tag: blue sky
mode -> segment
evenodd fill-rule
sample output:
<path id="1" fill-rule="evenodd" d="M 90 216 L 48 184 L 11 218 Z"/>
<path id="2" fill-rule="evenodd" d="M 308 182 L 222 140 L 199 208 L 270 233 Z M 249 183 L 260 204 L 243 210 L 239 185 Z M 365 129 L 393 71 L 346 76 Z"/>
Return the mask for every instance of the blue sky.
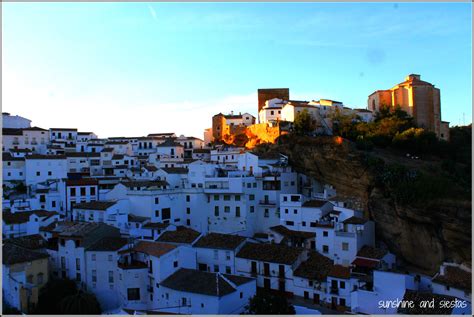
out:
<path id="1" fill-rule="evenodd" d="M 348 107 L 366 107 L 367 95 L 378 89 L 387 89 L 402 81 L 407 74 L 416 73 L 441 89 L 442 118 L 457 126 L 465 115 L 465 123 L 470 123 L 472 115 L 471 3 L 175 3 L 148 3 L 3 3 L 3 21 L 2 102 L 4 111 L 30 118 L 34 124 L 43 127 L 76 127 L 83 131 L 94 131 L 102 137 L 123 135 L 136 136 L 168 131 L 201 137 L 204 128 L 210 127 L 212 115 L 219 112 L 250 112 L 257 116 L 257 88 L 288 87 L 292 99 L 308 100 L 325 98 L 343 101 Z"/>

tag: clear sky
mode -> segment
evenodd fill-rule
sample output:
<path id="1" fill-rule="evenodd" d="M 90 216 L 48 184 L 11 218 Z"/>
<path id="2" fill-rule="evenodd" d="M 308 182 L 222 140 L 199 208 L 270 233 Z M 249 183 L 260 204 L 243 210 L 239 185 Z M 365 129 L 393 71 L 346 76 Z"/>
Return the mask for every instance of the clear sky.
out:
<path id="1" fill-rule="evenodd" d="M 203 129 L 211 126 L 211 116 L 219 112 L 249 112 L 257 116 L 257 88 L 289 87 L 291 99 L 309 100 L 323 98 L 338 100 L 350 107 L 366 107 L 367 95 L 378 89 L 387 89 L 400 82 L 410 73 L 421 74 L 421 79 L 432 83 L 441 89 L 442 119 L 456 125 L 470 122 L 472 115 L 472 80 L 471 3 L 459 3 L 199 3 L 3 3 L 2 110 L 29 118 L 35 125 L 45 128 L 77 128 L 81 131 L 95 131 L 100 137 L 117 136 L 138 136 L 159 132 L 170 132 L 201 137 Z"/>

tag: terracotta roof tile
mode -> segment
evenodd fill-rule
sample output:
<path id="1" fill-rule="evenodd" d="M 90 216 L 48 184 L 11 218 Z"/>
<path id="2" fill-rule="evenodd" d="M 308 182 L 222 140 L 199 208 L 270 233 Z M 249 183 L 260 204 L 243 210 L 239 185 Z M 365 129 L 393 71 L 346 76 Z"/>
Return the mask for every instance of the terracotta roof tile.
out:
<path id="1" fill-rule="evenodd" d="M 245 241 L 245 237 L 235 235 L 216 233 L 210 233 L 201 237 L 192 247 L 204 248 L 221 249 L 230 250 L 234 250 Z"/>

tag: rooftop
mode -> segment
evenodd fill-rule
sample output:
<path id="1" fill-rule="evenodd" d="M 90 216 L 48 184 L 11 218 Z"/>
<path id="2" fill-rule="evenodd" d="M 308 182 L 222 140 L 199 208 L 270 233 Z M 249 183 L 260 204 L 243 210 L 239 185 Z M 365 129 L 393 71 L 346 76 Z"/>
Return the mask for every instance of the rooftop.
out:
<path id="1" fill-rule="evenodd" d="M 31 262 L 36 260 L 48 258 L 49 256 L 48 254 L 27 249 L 11 243 L 4 243 L 2 249 L 3 254 L 2 261 L 3 264 L 10 265 L 20 263 Z"/>
<path id="2" fill-rule="evenodd" d="M 189 228 L 181 226 L 178 226 L 176 230 L 174 231 L 167 231 L 160 235 L 160 237 L 155 241 L 164 242 L 179 243 L 190 244 L 196 240 L 200 235 L 200 233 L 199 232 Z"/>
<path id="3" fill-rule="evenodd" d="M 317 252 L 313 251 L 309 255 L 308 259 L 300 264 L 294 272 L 294 276 L 299 276 L 311 280 L 325 281 L 333 266 L 333 261 Z"/>
<path id="4" fill-rule="evenodd" d="M 87 251 L 116 251 L 123 247 L 123 246 L 127 245 L 128 241 L 126 238 L 118 237 L 105 237 L 92 244 L 89 248 L 88 246 Z"/>
<path id="5" fill-rule="evenodd" d="M 34 234 L 32 235 L 28 235 L 15 238 L 12 238 L 3 240 L 4 243 L 11 243 L 18 246 L 31 250 L 35 250 L 44 248 L 46 246 L 46 242 L 48 242 L 39 234 Z"/>
<path id="6" fill-rule="evenodd" d="M 147 254 L 151 256 L 160 257 L 165 254 L 175 249 L 177 247 L 176 246 L 164 243 L 147 241 L 139 241 L 132 249 L 132 251 L 143 253 Z"/>
<path id="7" fill-rule="evenodd" d="M 446 266 L 445 269 L 444 275 L 439 275 L 434 278 L 432 282 L 438 283 L 466 291 L 471 292 L 472 273 L 464 270 L 458 267 L 452 266 Z"/>
<path id="8" fill-rule="evenodd" d="M 104 211 L 117 203 L 114 201 L 92 201 L 90 202 L 85 202 L 77 204 L 73 206 L 73 209 L 80 209 L 95 210 L 99 210 Z"/>
<path id="9" fill-rule="evenodd" d="M 313 207 L 318 208 L 324 206 L 329 201 L 321 200 L 308 200 L 301 205 L 304 207 Z"/>
<path id="10" fill-rule="evenodd" d="M 353 216 L 343 221 L 344 224 L 365 224 L 368 220 L 359 217 Z"/>
<path id="11" fill-rule="evenodd" d="M 275 244 L 263 244 L 251 243 L 247 242 L 237 254 L 237 257 L 261 261 L 291 265 L 297 260 L 299 256 L 303 251 L 302 249 L 294 248 L 283 245 Z"/>
<path id="12" fill-rule="evenodd" d="M 217 273 L 213 273 L 181 268 L 162 282 L 161 285 L 168 288 L 180 291 L 219 297 L 230 294 L 236 290 L 230 284 Z"/>
<path id="13" fill-rule="evenodd" d="M 315 238 L 315 233 L 313 232 L 299 231 L 292 230 L 282 225 L 278 225 L 276 226 L 270 227 L 269 229 L 282 235 L 286 237 L 299 238 L 306 239 Z"/>
<path id="14" fill-rule="evenodd" d="M 340 265 L 333 265 L 328 275 L 328 276 L 343 279 L 349 279 L 350 277 L 350 271 L 349 267 L 347 267 Z"/>
<path id="15" fill-rule="evenodd" d="M 357 253 L 357 257 L 361 257 L 373 259 L 381 259 L 388 253 L 386 252 L 388 251 L 377 248 L 366 245 L 364 245 Z"/>
<path id="16" fill-rule="evenodd" d="M 204 236 L 203 236 L 193 245 L 194 247 L 203 248 L 221 249 L 230 250 L 235 250 L 241 243 L 245 241 L 245 238 L 241 236 L 235 235 L 216 233 L 210 233 Z"/>
<path id="17" fill-rule="evenodd" d="M 187 168 L 177 167 L 167 167 L 169 168 L 163 167 L 165 168 L 160 168 L 164 171 L 169 174 L 186 174 L 188 173 L 188 169 Z"/>

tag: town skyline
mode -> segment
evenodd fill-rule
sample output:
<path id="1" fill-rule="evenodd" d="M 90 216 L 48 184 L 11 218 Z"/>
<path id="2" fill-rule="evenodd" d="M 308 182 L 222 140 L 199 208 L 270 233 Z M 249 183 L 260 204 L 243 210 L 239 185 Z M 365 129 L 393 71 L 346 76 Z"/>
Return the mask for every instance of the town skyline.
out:
<path id="1" fill-rule="evenodd" d="M 33 119 L 33 125 L 45 128 L 75 127 L 83 131 L 92 131 L 101 137 L 124 136 L 140 136 L 158 132 L 171 132 L 202 138 L 203 130 L 211 125 L 211 116 L 217 113 L 248 112 L 257 117 L 257 88 L 288 87 L 291 91 L 291 99 L 308 100 L 323 98 L 337 100 L 352 108 L 367 108 L 367 96 L 376 90 L 391 87 L 408 74 L 415 73 L 441 90 L 442 119 L 450 122 L 451 126 L 470 124 L 472 113 L 470 58 L 471 38 L 469 4 L 367 4 L 354 6 L 350 4 L 264 4 L 212 4 L 200 5 L 202 21 L 196 20 L 194 3 L 187 5 L 155 3 L 137 4 L 41 4 L 41 16 L 36 9 L 38 4 L 9 4 L 4 5 L 3 111 Z M 265 12 L 270 12 L 290 26 L 271 23 Z M 370 17 L 362 21 L 357 19 L 370 13 Z M 59 116 L 63 126 L 55 126 Z M 439 62 L 450 59 L 449 66 Z M 385 28 L 376 29 L 383 21 Z M 457 19 L 442 19 L 449 15 Z"/>

